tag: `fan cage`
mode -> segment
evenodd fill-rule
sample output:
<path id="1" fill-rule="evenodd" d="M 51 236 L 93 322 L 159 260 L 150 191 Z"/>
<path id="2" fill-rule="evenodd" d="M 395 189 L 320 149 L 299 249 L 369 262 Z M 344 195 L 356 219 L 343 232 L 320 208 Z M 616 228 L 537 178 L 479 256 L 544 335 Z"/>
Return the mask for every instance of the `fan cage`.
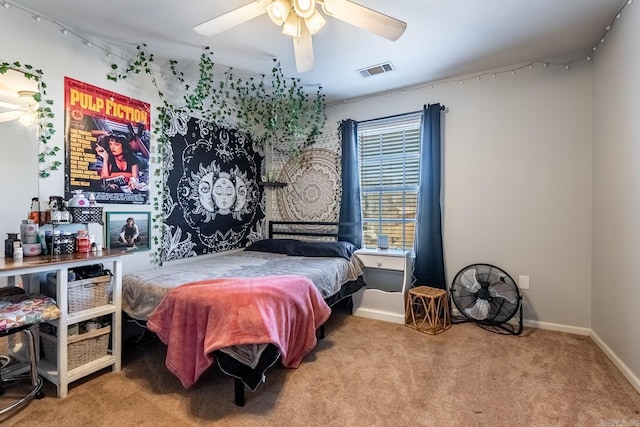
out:
<path id="1" fill-rule="evenodd" d="M 522 307 L 522 297 L 516 283 L 510 275 L 501 268 L 494 265 L 477 263 L 466 266 L 457 273 L 450 287 L 450 296 L 457 310 L 461 313 L 462 317 L 452 316 L 452 323 L 473 322 L 486 329 L 497 333 L 507 332 L 514 335 L 519 335 L 523 330 Z M 486 318 L 478 319 L 468 315 L 464 310 L 473 306 L 479 298 L 477 293 L 484 293 L 483 298 L 489 302 L 489 312 Z M 509 287 L 508 291 L 514 293 L 513 303 L 503 297 L 492 297 L 487 294 L 489 285 L 496 283 L 501 280 Z M 472 292 L 462 283 L 463 275 L 473 269 L 475 270 L 475 277 L 481 288 L 476 292 Z M 515 326 L 508 322 L 515 318 L 517 324 Z"/>

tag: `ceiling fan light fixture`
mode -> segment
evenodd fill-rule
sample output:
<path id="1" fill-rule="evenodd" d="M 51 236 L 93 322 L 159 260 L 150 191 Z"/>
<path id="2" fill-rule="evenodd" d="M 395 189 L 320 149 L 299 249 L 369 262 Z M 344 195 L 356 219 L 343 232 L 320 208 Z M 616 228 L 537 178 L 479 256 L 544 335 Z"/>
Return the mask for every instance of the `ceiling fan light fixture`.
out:
<path id="1" fill-rule="evenodd" d="M 313 13 L 309 18 L 305 18 L 305 22 L 308 29 L 311 35 L 315 34 L 323 28 L 326 23 L 326 21 L 322 15 L 315 9 Z"/>
<path id="2" fill-rule="evenodd" d="M 282 28 L 282 33 L 294 37 L 300 37 L 301 33 L 301 24 L 299 16 L 293 11 L 291 11 L 288 16 Z"/>
<path id="3" fill-rule="evenodd" d="M 36 94 L 36 92 L 30 91 L 18 91 L 19 101 L 20 106 L 24 108 L 28 108 L 36 104 L 36 101 L 34 97 Z"/>
<path id="4" fill-rule="evenodd" d="M 274 24 L 280 26 L 284 24 L 291 10 L 292 6 L 290 1 L 286 0 L 275 0 L 266 7 L 267 14 Z"/>
<path id="5" fill-rule="evenodd" d="M 333 11 L 332 7 L 331 0 L 324 0 L 321 2 L 321 6 L 324 13 L 329 16 L 333 16 Z"/>
<path id="6" fill-rule="evenodd" d="M 315 9 L 315 0 L 293 0 L 293 7 L 297 15 L 303 18 L 308 18 L 314 13 Z"/>

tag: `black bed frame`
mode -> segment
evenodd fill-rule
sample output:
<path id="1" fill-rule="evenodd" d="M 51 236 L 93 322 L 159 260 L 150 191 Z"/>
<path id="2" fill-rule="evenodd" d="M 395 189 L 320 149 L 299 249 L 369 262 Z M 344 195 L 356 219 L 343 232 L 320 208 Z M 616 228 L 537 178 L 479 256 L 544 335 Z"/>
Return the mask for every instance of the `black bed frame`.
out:
<path id="1" fill-rule="evenodd" d="M 338 241 L 340 227 L 351 227 L 358 226 L 360 223 L 350 222 L 322 222 L 304 221 L 300 222 L 290 221 L 271 221 L 268 225 L 268 238 L 278 238 L 275 236 L 292 237 L 331 237 Z M 339 292 L 324 300 L 331 308 L 341 301 L 347 299 L 347 303 L 350 311 L 352 307 L 351 295 L 365 285 L 361 276 L 358 280 L 344 284 Z M 241 407 L 245 405 L 245 388 L 244 384 L 240 378 L 234 376 L 234 403 Z M 323 339 L 325 335 L 325 329 L 323 323 L 316 332 L 318 339 Z M 317 227 L 333 228 L 336 231 L 317 231 Z M 344 233 L 340 233 L 340 236 L 354 236 L 357 234 Z M 285 226 L 291 226 L 295 229 L 286 229 Z M 305 231 L 305 226 L 314 231 Z M 299 230 L 301 226 L 303 230 Z"/>
<path id="2" fill-rule="evenodd" d="M 278 235 L 309 237 L 332 237 L 338 240 L 339 235 L 347 237 L 356 237 L 359 235 L 355 233 L 339 233 L 339 229 L 342 227 L 354 227 L 360 225 L 360 223 L 354 222 L 324 222 L 302 221 L 298 222 L 290 221 L 271 221 L 268 225 L 268 233 L 269 238 L 273 238 Z M 303 226 L 309 227 L 309 231 L 304 230 L 302 231 L 294 229 L 292 230 L 286 230 L 279 227 L 290 226 L 296 227 Z M 336 231 L 312 231 L 310 229 L 321 226 L 326 228 L 333 227 Z"/>
<path id="3" fill-rule="evenodd" d="M 269 238 L 278 238 L 275 236 L 302 237 L 331 237 L 338 241 L 338 234 L 340 227 L 354 227 L 360 224 L 353 222 L 319 222 L 305 221 L 301 222 L 287 221 L 271 221 L 268 225 L 268 234 Z M 340 291 L 332 296 L 325 299 L 325 301 L 331 308 L 345 299 L 349 311 L 352 307 L 351 295 L 365 285 L 361 276 L 355 281 L 346 283 L 341 287 Z M 245 405 L 245 386 L 241 378 L 234 376 L 234 403 L 241 407 Z M 316 332 L 317 339 L 323 339 L 325 334 L 324 323 Z M 317 230 L 319 227 L 324 228 L 331 228 L 332 231 Z M 353 235 L 342 233 L 339 235 L 348 237 Z M 293 226 L 294 230 L 283 228 L 287 226 Z M 310 231 L 303 230 L 307 226 Z"/>

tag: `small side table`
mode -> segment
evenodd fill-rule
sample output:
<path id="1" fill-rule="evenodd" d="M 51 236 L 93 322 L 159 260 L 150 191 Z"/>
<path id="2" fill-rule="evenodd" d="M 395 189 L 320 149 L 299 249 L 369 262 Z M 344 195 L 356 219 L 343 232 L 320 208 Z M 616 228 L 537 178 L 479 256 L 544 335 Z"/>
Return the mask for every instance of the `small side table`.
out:
<path id="1" fill-rule="evenodd" d="M 426 286 L 419 286 L 409 290 L 408 293 L 405 317 L 405 325 L 425 333 L 433 335 L 443 332 L 451 326 L 449 303 L 446 291 Z"/>

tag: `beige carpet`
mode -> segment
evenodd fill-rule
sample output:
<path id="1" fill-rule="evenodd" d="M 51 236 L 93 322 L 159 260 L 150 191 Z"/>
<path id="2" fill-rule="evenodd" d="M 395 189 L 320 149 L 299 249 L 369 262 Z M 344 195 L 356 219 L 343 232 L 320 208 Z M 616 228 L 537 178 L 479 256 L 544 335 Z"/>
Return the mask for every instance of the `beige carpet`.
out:
<path id="1" fill-rule="evenodd" d="M 207 372 L 192 389 L 186 390 L 164 367 L 165 346 L 152 339 L 126 351 L 122 372 L 114 373 L 108 370 L 71 384 L 68 398 L 57 399 L 52 384 L 45 385 L 46 398 L 35 401 L 2 424 L 8 426 L 192 426 L 205 425 L 228 426 L 601 426 L 640 426 L 640 396 L 589 337 L 526 328 L 521 337 L 497 335 L 472 324 L 455 325 L 441 335 L 429 336 L 404 326 L 351 316 L 337 309 L 327 325 L 326 337 L 295 371 L 277 367 L 268 372 L 266 381 L 255 393 L 247 392 L 247 405 L 239 408 L 233 404 L 233 380 L 215 370 Z"/>

